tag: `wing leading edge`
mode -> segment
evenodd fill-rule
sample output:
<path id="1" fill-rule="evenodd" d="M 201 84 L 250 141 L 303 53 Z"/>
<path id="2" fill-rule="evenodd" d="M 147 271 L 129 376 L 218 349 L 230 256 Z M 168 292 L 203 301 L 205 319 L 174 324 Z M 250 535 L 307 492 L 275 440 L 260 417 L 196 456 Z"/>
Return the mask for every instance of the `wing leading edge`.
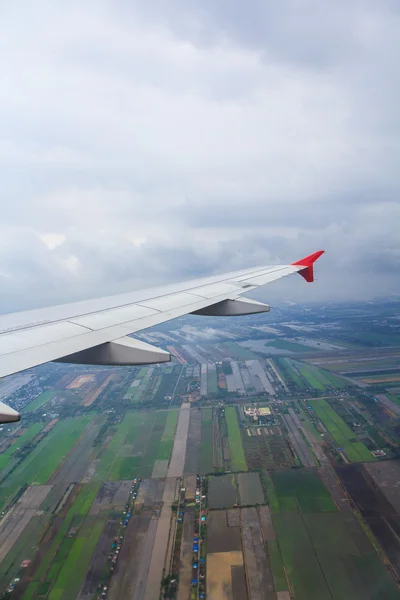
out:
<path id="1" fill-rule="evenodd" d="M 0 378 L 51 361 L 60 361 L 81 364 L 125 365 L 146 364 L 169 361 L 171 357 L 169 353 L 128 336 L 139 331 L 187 314 L 222 316 L 230 316 L 268 312 L 269 306 L 240 296 L 245 293 L 294 273 L 300 273 L 308 283 L 314 280 L 313 264 L 324 252 L 320 251 L 289 265 L 259 267 L 152 289 L 95 300 L 0 316 Z M 0 402 L 0 423 L 20 420 L 20 414 Z"/>

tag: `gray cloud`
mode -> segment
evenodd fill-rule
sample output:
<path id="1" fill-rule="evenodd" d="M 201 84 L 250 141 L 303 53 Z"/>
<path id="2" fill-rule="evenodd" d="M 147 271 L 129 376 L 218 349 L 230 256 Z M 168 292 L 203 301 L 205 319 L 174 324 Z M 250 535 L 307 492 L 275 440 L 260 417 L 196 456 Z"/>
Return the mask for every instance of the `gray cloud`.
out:
<path id="1" fill-rule="evenodd" d="M 42 0 L 33 6 L 24 2 L 23 20 L 20 6 L 8 5 L 1 20 L 0 91 L 1 130 L 0 135 L 1 216 L 0 225 L 0 311 L 8 311 L 115 292 L 264 263 L 289 262 L 323 246 L 327 250 L 314 287 L 293 279 L 267 289 L 264 297 L 300 299 L 357 298 L 400 293 L 398 273 L 400 247 L 397 223 L 400 217 L 398 164 L 400 123 L 398 110 L 400 85 L 398 68 L 400 13 L 396 2 L 349 1 L 327 2 L 286 0 L 278 3 L 189 1 L 183 6 L 177 2 L 71 2 L 64 6 Z"/>

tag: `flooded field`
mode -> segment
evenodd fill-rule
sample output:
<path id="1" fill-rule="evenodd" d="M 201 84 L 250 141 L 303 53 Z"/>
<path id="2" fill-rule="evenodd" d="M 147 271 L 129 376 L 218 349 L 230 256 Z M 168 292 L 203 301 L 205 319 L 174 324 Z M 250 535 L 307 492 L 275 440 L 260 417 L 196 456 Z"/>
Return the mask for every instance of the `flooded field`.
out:
<path id="1" fill-rule="evenodd" d="M 234 474 L 229 474 L 221 476 L 211 476 L 209 479 L 209 485 L 208 489 L 209 491 L 208 504 L 211 509 L 215 509 L 227 507 L 235 505 L 237 503 L 236 480 Z"/>
<path id="2" fill-rule="evenodd" d="M 241 542 L 239 522 L 239 509 L 232 509 L 233 513 L 225 510 L 211 511 L 209 515 L 207 531 L 207 550 L 212 553 L 219 552 L 228 552 L 234 550 L 241 550 Z"/>
<path id="3" fill-rule="evenodd" d="M 336 467 L 336 471 L 340 477 L 343 484 L 366 522 L 381 545 L 389 559 L 398 581 L 400 581 L 400 516 L 396 509 L 385 494 L 381 488 L 377 487 L 375 480 L 363 465 L 341 465 Z M 398 482 L 398 470 L 389 468 L 385 469 L 385 475 L 381 475 L 382 482 L 386 481 L 386 485 L 392 488 L 389 497 L 393 494 L 393 490 Z M 375 476 L 379 476 L 379 467 Z"/>
<path id="4" fill-rule="evenodd" d="M 264 494 L 260 479 L 259 473 L 254 472 L 252 473 L 242 473 L 238 474 L 239 493 L 240 499 L 240 504 L 245 506 L 249 505 L 264 504 L 265 502 Z"/>
<path id="5" fill-rule="evenodd" d="M 188 433 L 186 454 L 184 470 L 184 474 L 197 474 L 200 470 L 200 452 L 202 433 L 201 425 L 202 423 L 202 411 L 198 410 L 190 410 L 189 430 Z"/>

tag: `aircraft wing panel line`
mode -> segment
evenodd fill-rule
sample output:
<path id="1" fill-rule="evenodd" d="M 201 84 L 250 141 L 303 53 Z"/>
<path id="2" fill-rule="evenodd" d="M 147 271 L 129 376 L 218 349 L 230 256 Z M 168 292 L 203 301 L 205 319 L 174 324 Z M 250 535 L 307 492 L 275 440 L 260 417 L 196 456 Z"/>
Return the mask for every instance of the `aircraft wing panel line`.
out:
<path id="1" fill-rule="evenodd" d="M 84 351 L 101 347 L 102 356 L 98 360 L 106 360 L 107 356 L 117 356 L 121 359 L 122 349 L 124 355 L 129 350 L 131 356 L 137 356 L 136 350 L 129 341 L 116 343 L 113 348 L 104 346 L 153 326 L 190 313 L 226 315 L 246 314 L 246 303 L 231 303 L 242 295 L 268 283 L 298 272 L 308 281 L 313 281 L 313 266 L 321 251 L 289 265 L 257 267 L 171 285 L 95 300 L 0 316 L 0 378 L 51 361 L 71 356 L 80 357 Z M 251 312 L 268 309 L 252 306 L 247 309 Z M 94 351 L 85 354 L 86 359 L 96 356 Z M 216 305 L 211 311 L 203 310 Z M 3 415 L 0 409 L 0 422 Z"/>
<path id="2" fill-rule="evenodd" d="M 279 267 L 261 267 L 233 272 L 223 275 L 192 280 L 178 284 L 172 284 L 146 290 L 111 296 L 67 304 L 47 307 L 20 312 L 0 315 L 0 335 L 21 330 L 72 319 L 119 308 L 124 308 L 131 305 L 180 292 L 187 292 L 194 291 L 199 287 L 206 287 L 213 284 L 222 282 L 231 283 L 236 280 L 240 286 L 241 278 L 247 279 L 257 274 L 276 271 L 288 267 L 283 266 Z M 46 315 L 45 320 L 42 315 Z"/>
<path id="3" fill-rule="evenodd" d="M 79 352 L 87 348 L 91 348 L 138 332 L 149 327 L 162 323 L 206 307 L 223 300 L 228 297 L 224 294 L 210 299 L 200 299 L 194 303 L 144 317 L 140 317 L 131 321 L 92 331 L 87 331 L 76 336 L 49 342 L 11 352 L 0 356 L 0 377 L 4 377 L 13 373 Z"/>

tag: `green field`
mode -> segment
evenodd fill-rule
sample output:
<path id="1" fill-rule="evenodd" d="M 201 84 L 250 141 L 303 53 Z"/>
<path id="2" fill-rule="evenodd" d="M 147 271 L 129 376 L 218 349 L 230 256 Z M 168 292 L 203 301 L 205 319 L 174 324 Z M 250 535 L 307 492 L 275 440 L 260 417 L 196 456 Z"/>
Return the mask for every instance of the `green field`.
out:
<path id="1" fill-rule="evenodd" d="M 310 352 L 310 347 L 299 343 L 288 340 L 280 339 L 276 339 L 265 343 L 265 347 L 272 347 L 277 349 L 286 350 L 292 352 Z"/>
<path id="2" fill-rule="evenodd" d="M 212 408 L 204 408 L 201 412 L 201 435 L 200 458 L 200 473 L 209 473 L 213 471 L 213 427 Z"/>
<path id="3" fill-rule="evenodd" d="M 33 412 L 47 403 L 57 394 L 57 391 L 53 390 L 51 391 L 47 391 L 43 392 L 27 405 L 24 407 L 23 412 L 26 413 Z"/>
<path id="4" fill-rule="evenodd" d="M 323 391 L 324 390 L 331 385 L 329 381 L 317 368 L 298 362 L 293 363 L 310 386 L 317 390 Z"/>
<path id="5" fill-rule="evenodd" d="M 296 600 L 357 600 L 361 598 L 383 598 L 393 600 L 399 596 L 396 584 L 379 558 L 353 514 L 336 512 L 304 515 L 298 514 L 273 514 L 273 521 L 284 563 Z M 271 560 L 274 565 L 276 550 Z"/>
<path id="6" fill-rule="evenodd" d="M 281 512 L 298 512 L 299 508 L 304 513 L 315 513 L 336 511 L 337 509 L 328 491 L 319 477 L 316 471 L 309 469 L 299 469 L 295 470 L 282 470 L 272 472 L 272 479 Z"/>
<path id="7" fill-rule="evenodd" d="M 96 472 L 95 479 L 99 481 L 106 479 L 112 480 L 129 479 L 139 476 L 151 476 L 154 463 L 160 450 L 160 446 L 163 434 L 166 430 L 165 443 L 162 448 L 165 453 L 171 444 L 171 428 L 174 427 L 173 422 L 176 418 L 175 411 L 161 412 L 144 411 L 142 412 L 131 412 L 127 413 L 107 448 L 102 453 L 100 464 Z M 167 414 L 172 413 L 167 424 Z"/>
<path id="8" fill-rule="evenodd" d="M 273 522 L 286 571 L 288 577 L 295 594 L 296 600 L 332 600 L 325 578 L 320 566 L 309 536 L 305 527 L 302 515 L 291 513 L 273 514 Z M 329 539 L 325 541 L 329 545 Z"/>
<path id="9" fill-rule="evenodd" d="M 352 383 L 348 381 L 339 376 L 332 373 L 331 372 L 324 369 L 318 369 L 319 371 L 328 382 L 333 387 L 341 389 L 351 384 Z"/>
<path id="10" fill-rule="evenodd" d="M 399 592 L 395 583 L 357 520 L 352 513 L 339 513 L 304 515 L 304 523 L 332 594 L 335 599 L 382 598 L 393 599 L 398 597 Z"/>
<path id="11" fill-rule="evenodd" d="M 160 460 L 169 460 L 172 450 L 174 439 L 176 426 L 179 413 L 179 409 L 175 409 L 173 410 L 169 410 L 163 434 L 162 435 L 160 443 L 158 450 L 157 459 Z"/>
<path id="12" fill-rule="evenodd" d="M 94 518 L 87 518 L 80 530 L 78 535 L 69 549 L 58 576 L 48 598 L 50 600 L 58 600 L 62 598 L 77 597 L 80 588 L 90 563 L 91 558 L 107 520 L 106 516 Z"/>
<path id="13" fill-rule="evenodd" d="M 320 433 L 315 426 L 311 421 L 310 416 L 303 404 L 299 402 L 298 406 L 300 410 L 299 418 L 301 422 L 304 427 L 311 435 L 314 439 L 322 441 L 323 439 Z"/>
<path id="14" fill-rule="evenodd" d="M 394 402 L 399 405 L 400 405 L 400 394 L 396 394 L 392 393 L 387 395 L 389 396 L 388 397 Z"/>
<path id="15" fill-rule="evenodd" d="M 352 462 L 363 462 L 376 460 L 366 446 L 357 440 L 355 434 L 340 417 L 330 406 L 326 401 L 322 400 L 310 400 L 309 403 L 318 417 L 323 423 L 333 438 L 338 447 L 342 448 L 347 458 Z"/>
<path id="16" fill-rule="evenodd" d="M 350 383 L 341 377 L 330 372 L 324 369 L 320 369 L 308 363 L 296 361 L 293 361 L 293 364 L 307 383 L 309 387 L 322 391 L 329 387 L 342 388 L 346 387 Z M 293 369 L 291 374 L 293 377 Z M 304 382 L 302 382 L 303 388 L 304 386 Z M 296 380 L 298 384 L 300 383 Z"/>
<path id="17" fill-rule="evenodd" d="M 269 558 L 273 577 L 276 592 L 279 592 L 288 590 L 288 584 L 283 563 L 281 552 L 277 541 L 271 540 L 267 542 Z"/>
<path id="18" fill-rule="evenodd" d="M 243 471 L 247 470 L 247 464 L 245 458 L 239 425 L 238 423 L 236 409 L 233 407 L 226 407 L 225 415 L 228 433 L 228 439 L 232 469 L 235 471 Z"/>
<path id="19" fill-rule="evenodd" d="M 62 598 L 65 593 L 65 598 L 76 597 L 83 580 L 93 552 L 106 520 L 104 515 L 87 518 L 87 514 L 93 502 L 100 487 L 100 483 L 83 485 L 69 510 L 49 548 L 43 557 L 34 575 L 36 587 L 42 586 L 41 589 L 52 587 L 49 598 Z M 30 599 L 35 588 L 32 584 L 25 593 L 24 598 Z M 77 533 L 74 538 L 67 535 L 72 526 Z"/>
<path id="20" fill-rule="evenodd" d="M 4 505 L 10 501 L 21 487 L 26 484 L 45 484 L 56 470 L 80 437 L 93 416 L 70 418 L 58 422 L 55 426 L 46 436 L 9 476 L 5 479 L 0 488 L 0 506 Z"/>
<path id="21" fill-rule="evenodd" d="M 262 483 L 264 487 L 265 492 L 270 510 L 271 513 L 280 513 L 280 508 L 278 499 L 270 474 L 266 471 L 262 471 L 261 476 Z"/>
<path id="22" fill-rule="evenodd" d="M 288 359 L 284 358 L 277 358 L 273 359 L 278 368 L 281 375 L 287 385 L 295 385 L 301 389 L 306 389 L 306 385 L 304 381 L 295 371 L 292 367 Z"/>
<path id="23" fill-rule="evenodd" d="M 216 394 L 218 390 L 217 374 L 216 369 L 208 369 L 207 372 L 207 386 L 208 394 Z"/>
<path id="24" fill-rule="evenodd" d="M 40 423 L 34 423 L 27 428 L 10 446 L 7 450 L 0 455 L 0 470 L 7 466 L 10 460 L 15 456 L 19 449 L 23 450 L 22 449 L 26 446 L 31 443 L 33 439 L 37 436 L 39 432 L 43 429 L 44 425 Z"/>
<path id="25" fill-rule="evenodd" d="M 108 446 L 101 452 L 101 458 L 93 480 L 100 481 L 109 479 L 110 480 L 130 479 L 139 475 L 140 469 L 144 461 L 151 461 L 151 455 L 145 452 L 150 443 L 153 455 L 158 452 L 158 446 L 167 417 L 167 413 L 145 412 L 136 412 L 128 412 L 123 419 Z M 157 436 L 157 448 L 154 448 L 154 441 Z M 155 432 L 154 439 L 152 435 L 153 428 Z M 146 472 L 153 467 L 149 465 Z M 153 463 L 157 459 L 153 457 Z M 157 427 L 154 426 L 157 420 Z"/>
<path id="26" fill-rule="evenodd" d="M 138 476 L 143 477 L 151 477 L 155 461 L 157 460 L 158 451 L 165 426 L 167 418 L 167 412 L 163 411 L 156 414 L 151 432 L 149 436 L 144 454 L 138 470 Z"/>

